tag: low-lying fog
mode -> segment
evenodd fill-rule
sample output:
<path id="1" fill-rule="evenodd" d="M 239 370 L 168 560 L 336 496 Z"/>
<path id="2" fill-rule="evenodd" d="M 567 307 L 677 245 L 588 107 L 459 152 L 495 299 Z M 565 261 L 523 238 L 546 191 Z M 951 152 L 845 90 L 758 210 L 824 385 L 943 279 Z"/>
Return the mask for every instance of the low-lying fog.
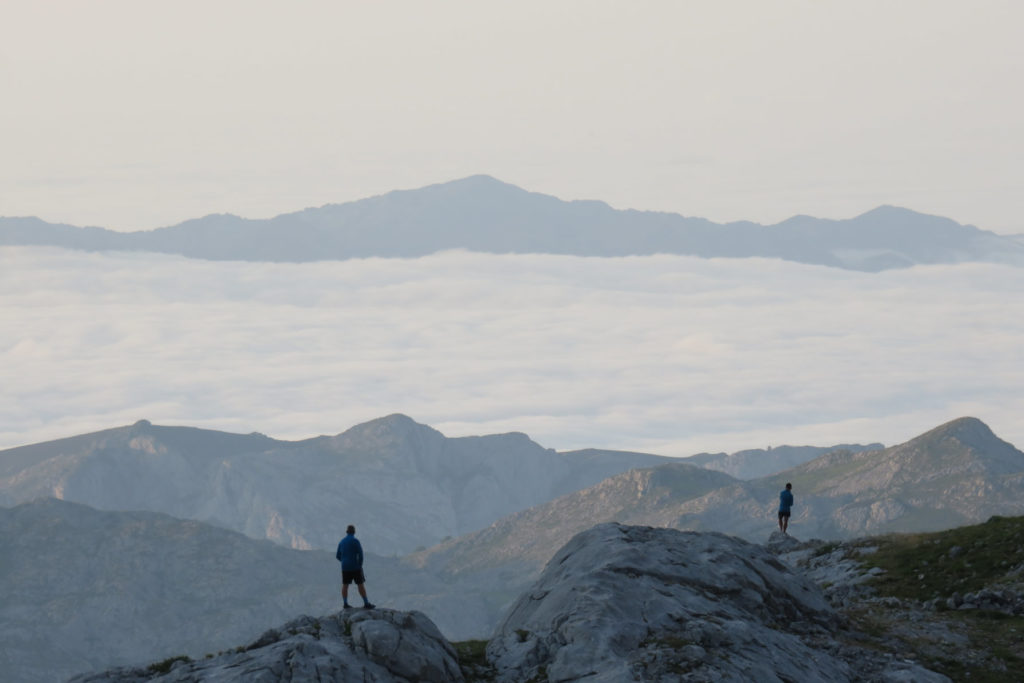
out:
<path id="1" fill-rule="evenodd" d="M 374 259 L 292 265 L 200 261 L 146 254 L 88 254 L 45 248 L 2 247 L 0 262 L 0 447 L 11 447 L 135 422 L 139 419 L 296 439 L 341 431 L 362 421 L 401 411 L 452 436 L 520 430 L 550 448 L 607 447 L 678 455 L 783 444 L 825 445 L 845 441 L 896 443 L 955 417 L 973 414 L 1017 446 L 1024 446 L 1024 270 L 992 265 L 933 266 L 869 274 L 769 260 L 708 260 L 677 256 L 602 259 L 555 256 L 502 256 L 451 252 L 413 260 Z"/>

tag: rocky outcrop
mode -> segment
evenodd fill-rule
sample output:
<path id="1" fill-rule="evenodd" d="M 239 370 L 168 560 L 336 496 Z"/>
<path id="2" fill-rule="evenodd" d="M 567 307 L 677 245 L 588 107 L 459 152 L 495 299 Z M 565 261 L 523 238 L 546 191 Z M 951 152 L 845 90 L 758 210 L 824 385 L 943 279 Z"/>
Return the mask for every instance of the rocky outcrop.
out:
<path id="1" fill-rule="evenodd" d="M 692 680 L 843 680 L 851 678 L 846 663 L 813 650 L 800 637 L 836 628 L 837 616 L 818 590 L 760 547 L 722 535 L 605 523 L 577 536 L 554 556 L 539 579 L 513 606 L 487 649 L 501 681 L 547 680 L 560 681 L 585 678 L 589 681 L 667 680 L 685 673 Z"/>
<path id="2" fill-rule="evenodd" d="M 603 524 L 578 535 L 552 558 L 539 580 L 511 608 L 487 649 L 499 681 L 510 683 L 524 681 L 736 681 L 946 681 L 944 677 L 899 659 L 870 655 L 838 643 L 843 621 L 815 586 L 762 547 L 716 533 L 684 532 L 670 529 Z"/>
<path id="3" fill-rule="evenodd" d="M 275 683 L 285 681 L 372 681 L 380 683 L 460 683 L 463 679 L 455 650 L 426 616 L 418 612 L 401 612 L 383 609 L 354 609 L 318 619 L 305 616 L 265 633 L 246 647 L 198 661 L 175 657 L 146 667 L 114 669 L 103 673 L 81 675 L 71 679 L 73 683 L 138 683 L 149 681 L 192 683 L 215 682 Z"/>

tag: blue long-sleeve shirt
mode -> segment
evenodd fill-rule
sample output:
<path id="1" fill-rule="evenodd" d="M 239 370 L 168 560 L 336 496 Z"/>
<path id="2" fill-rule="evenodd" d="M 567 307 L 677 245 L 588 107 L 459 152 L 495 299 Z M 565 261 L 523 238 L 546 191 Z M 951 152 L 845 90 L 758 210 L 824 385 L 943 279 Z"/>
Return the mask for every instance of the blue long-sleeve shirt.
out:
<path id="1" fill-rule="evenodd" d="M 794 497 L 790 490 L 785 489 L 780 492 L 780 501 L 779 512 L 789 512 L 794 502 Z"/>
<path id="2" fill-rule="evenodd" d="M 336 557 L 341 563 L 343 571 L 354 571 L 362 568 L 363 562 L 363 551 L 360 543 L 353 534 L 348 534 L 339 543 L 337 548 Z"/>

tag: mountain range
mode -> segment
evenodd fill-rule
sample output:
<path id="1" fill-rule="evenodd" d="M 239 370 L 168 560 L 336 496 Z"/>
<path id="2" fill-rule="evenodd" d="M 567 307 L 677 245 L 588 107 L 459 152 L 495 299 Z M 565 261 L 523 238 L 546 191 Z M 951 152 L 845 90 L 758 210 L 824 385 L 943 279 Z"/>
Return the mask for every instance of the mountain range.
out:
<path id="1" fill-rule="evenodd" d="M 452 249 L 489 253 L 536 253 L 602 257 L 661 254 L 738 258 L 759 257 L 873 272 L 916 265 L 980 261 L 1024 266 L 1024 244 L 1015 236 L 1003 236 L 946 219 L 886 205 L 850 219 L 836 220 L 797 216 L 770 226 L 744 221 L 721 224 L 671 213 L 615 209 L 600 201 L 567 201 L 527 190 L 481 175 L 411 190 L 402 190 L 343 204 L 330 204 L 265 219 L 247 219 L 228 214 L 211 215 L 148 231 L 118 232 L 102 228 L 52 224 L 34 217 L 0 218 L 0 245 L 44 245 L 92 251 L 120 250 L 158 252 L 202 259 L 295 262 L 374 257 L 416 257 Z"/>
<path id="2" fill-rule="evenodd" d="M 775 527 L 779 492 L 789 481 L 797 494 L 790 529 L 803 537 L 842 539 L 898 531 L 934 531 L 985 520 L 994 515 L 1024 515 L 1024 453 L 997 437 L 977 418 L 959 418 L 900 445 L 876 450 L 834 450 L 783 472 L 745 481 L 683 461 L 636 469 L 609 478 L 594 486 L 503 518 L 485 529 L 446 542 L 405 559 L 414 565 L 457 577 L 512 566 L 525 575 L 536 575 L 555 551 L 577 533 L 606 522 L 723 532 L 757 542 L 767 537 Z"/>
<path id="3" fill-rule="evenodd" d="M 241 435 L 184 427 L 158 426 L 143 420 L 133 425 L 75 437 L 0 451 L 0 504 L 11 505 L 49 496 L 108 510 L 146 510 L 207 522 L 296 548 L 333 549 L 348 522 L 374 531 L 373 550 L 379 554 L 403 554 L 481 528 L 504 516 L 594 484 L 610 476 L 633 468 L 671 462 L 671 458 L 649 454 L 588 450 L 561 454 L 538 445 L 522 433 L 450 438 L 403 415 L 393 415 L 353 427 L 340 434 L 292 442 L 276 440 L 260 434 Z"/>

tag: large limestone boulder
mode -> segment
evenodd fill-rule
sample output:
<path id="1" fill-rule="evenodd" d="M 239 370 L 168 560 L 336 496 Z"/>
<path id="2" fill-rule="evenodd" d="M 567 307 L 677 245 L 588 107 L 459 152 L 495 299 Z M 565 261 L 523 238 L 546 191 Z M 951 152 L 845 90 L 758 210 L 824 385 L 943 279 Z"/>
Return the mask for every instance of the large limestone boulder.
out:
<path id="1" fill-rule="evenodd" d="M 203 683 L 305 681 L 341 682 L 352 681 L 373 681 L 377 683 L 458 683 L 464 680 L 455 651 L 433 623 L 422 613 L 380 609 L 366 610 L 358 608 L 318 619 L 302 617 L 266 633 L 246 647 L 198 661 L 170 660 L 141 668 L 121 668 L 97 674 L 82 675 L 71 679 L 71 683 L 139 683 L 143 681 Z"/>
<path id="2" fill-rule="evenodd" d="M 569 681 L 585 678 L 589 683 L 638 680 L 795 681 L 840 681 L 852 678 L 846 663 L 806 643 L 836 630 L 838 617 L 817 587 L 799 576 L 762 547 L 717 533 L 701 533 L 608 523 L 578 534 L 554 556 L 537 582 L 511 608 L 487 649 L 500 681 Z"/>

